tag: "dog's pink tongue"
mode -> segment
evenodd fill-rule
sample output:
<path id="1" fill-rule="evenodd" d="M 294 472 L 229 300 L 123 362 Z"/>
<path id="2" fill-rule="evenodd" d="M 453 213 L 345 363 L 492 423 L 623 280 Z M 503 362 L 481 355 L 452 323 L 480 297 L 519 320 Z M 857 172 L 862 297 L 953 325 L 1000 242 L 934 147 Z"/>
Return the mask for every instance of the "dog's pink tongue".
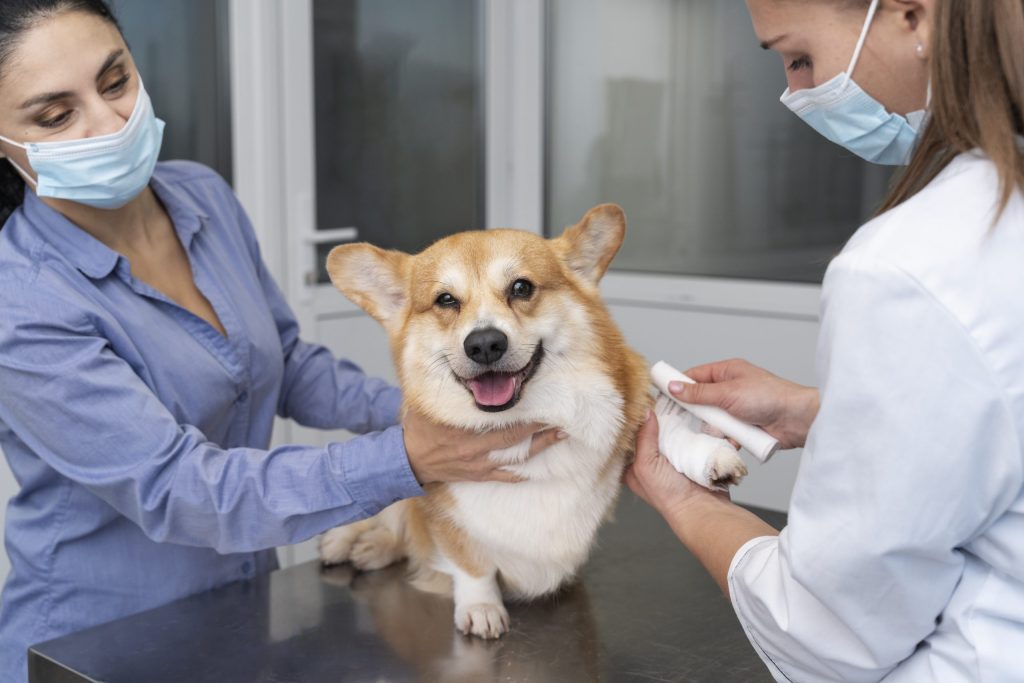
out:
<path id="1" fill-rule="evenodd" d="M 515 377 L 511 375 L 491 373 L 487 373 L 469 381 L 470 388 L 478 404 L 486 406 L 502 406 L 512 400 L 515 390 Z"/>

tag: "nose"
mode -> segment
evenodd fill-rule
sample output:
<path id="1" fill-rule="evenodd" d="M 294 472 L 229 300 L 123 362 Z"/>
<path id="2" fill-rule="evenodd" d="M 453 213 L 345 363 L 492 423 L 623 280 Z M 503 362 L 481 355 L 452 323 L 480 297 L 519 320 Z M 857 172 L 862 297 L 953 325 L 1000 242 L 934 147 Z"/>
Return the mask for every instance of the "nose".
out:
<path id="1" fill-rule="evenodd" d="M 121 113 L 112 108 L 107 102 L 99 105 L 94 113 L 90 126 L 86 134 L 86 138 L 100 137 L 120 132 L 127 123 L 127 119 L 123 117 Z"/>
<path id="2" fill-rule="evenodd" d="M 494 363 L 504 355 L 508 348 L 508 337 L 502 332 L 494 328 L 485 328 L 474 331 L 467 336 L 464 342 L 464 349 L 467 356 L 478 364 L 487 365 Z"/>
<path id="3" fill-rule="evenodd" d="M 120 132 L 124 127 L 134 110 L 141 92 L 136 88 L 135 96 L 126 95 L 113 102 L 97 97 L 95 100 L 91 100 L 88 112 L 90 126 L 86 134 L 87 138 L 104 136 Z"/>

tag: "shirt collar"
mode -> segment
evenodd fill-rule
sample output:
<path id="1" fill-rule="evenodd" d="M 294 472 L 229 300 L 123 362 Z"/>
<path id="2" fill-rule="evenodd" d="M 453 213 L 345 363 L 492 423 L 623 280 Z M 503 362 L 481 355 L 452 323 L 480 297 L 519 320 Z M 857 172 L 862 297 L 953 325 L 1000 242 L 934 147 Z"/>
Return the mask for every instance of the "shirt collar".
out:
<path id="1" fill-rule="evenodd" d="M 92 279 L 103 279 L 112 273 L 122 256 L 70 221 L 62 214 L 46 204 L 26 185 L 23 205 L 25 214 L 32 225 L 40 226 L 40 234 L 58 250 L 75 267 Z M 163 180 L 158 165 L 150 185 L 168 212 L 184 248 L 188 250 L 194 237 L 201 229 L 208 216 L 191 196 L 178 187 Z"/>

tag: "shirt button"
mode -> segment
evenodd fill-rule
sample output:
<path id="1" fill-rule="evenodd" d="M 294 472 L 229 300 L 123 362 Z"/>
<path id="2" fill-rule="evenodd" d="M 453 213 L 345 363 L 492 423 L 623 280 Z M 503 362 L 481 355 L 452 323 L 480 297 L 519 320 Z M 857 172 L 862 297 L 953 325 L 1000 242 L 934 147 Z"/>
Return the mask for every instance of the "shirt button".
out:
<path id="1" fill-rule="evenodd" d="M 244 561 L 241 567 L 242 572 L 247 575 L 252 572 L 252 563 L 249 561 Z"/>
<path id="2" fill-rule="evenodd" d="M 247 401 L 249 397 L 248 391 L 243 390 L 242 392 L 238 394 L 237 400 L 239 403 L 243 403 Z"/>

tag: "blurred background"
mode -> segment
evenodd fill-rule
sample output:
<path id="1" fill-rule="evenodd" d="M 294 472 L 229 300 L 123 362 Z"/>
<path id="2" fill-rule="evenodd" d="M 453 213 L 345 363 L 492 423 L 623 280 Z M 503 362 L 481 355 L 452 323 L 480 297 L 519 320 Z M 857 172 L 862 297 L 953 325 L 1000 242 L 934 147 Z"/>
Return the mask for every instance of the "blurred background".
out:
<path id="1" fill-rule="evenodd" d="M 451 232 L 488 227 L 515 227 L 555 236 L 599 202 L 622 204 L 630 221 L 626 241 L 602 287 L 606 298 L 632 344 L 652 362 L 663 359 L 681 368 L 738 355 L 798 382 L 813 384 L 819 284 L 830 259 L 880 204 L 890 171 L 867 165 L 818 136 L 777 101 L 786 84 L 780 58 L 759 48 L 742 0 L 115 0 L 114 5 L 157 112 L 167 123 L 163 159 L 194 159 L 213 167 L 232 183 L 257 227 L 264 258 L 300 318 L 305 339 L 325 344 L 376 374 L 394 379 L 383 331 L 327 284 L 322 261 L 335 244 L 357 240 L 414 252 Z M 784 511 L 801 457 L 798 451 L 781 453 L 765 466 L 753 465 L 735 500 Z M 274 441 L 320 443 L 347 435 L 312 431 L 281 421 Z M 285 565 L 314 556 L 307 544 L 280 551 Z M 4 465 L 0 474 L 0 499 L 11 495 L 17 486 Z"/>

